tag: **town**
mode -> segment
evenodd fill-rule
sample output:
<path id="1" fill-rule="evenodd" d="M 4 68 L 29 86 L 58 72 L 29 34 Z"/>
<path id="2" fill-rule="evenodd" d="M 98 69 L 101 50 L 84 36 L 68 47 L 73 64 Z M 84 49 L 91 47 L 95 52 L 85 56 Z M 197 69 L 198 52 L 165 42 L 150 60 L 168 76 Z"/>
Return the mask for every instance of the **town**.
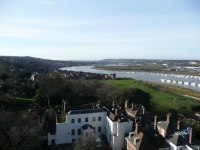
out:
<path id="1" fill-rule="evenodd" d="M 40 70 L 29 68 L 23 66 L 18 66 L 18 58 L 12 58 L 12 66 L 10 59 L 1 59 L 1 76 L 0 101 L 1 107 L 0 111 L 1 119 L 0 131 L 1 140 L 0 145 L 2 149 L 13 149 L 17 148 L 24 149 L 87 149 L 87 143 L 94 149 L 130 150 L 134 149 L 143 150 L 149 149 L 154 150 L 167 150 L 176 149 L 195 150 L 200 148 L 199 104 L 198 99 L 188 98 L 174 93 L 164 86 L 124 78 L 118 78 L 116 74 L 93 73 L 89 72 L 57 69 L 57 65 L 44 74 L 45 70 Z M 27 66 L 35 60 L 31 57 L 31 62 L 26 58 L 19 58 L 26 60 Z M 160 100 L 166 97 L 166 103 L 170 103 L 171 105 L 162 104 Z M 144 85 L 150 90 L 144 91 Z M 120 88 L 124 83 L 128 84 Z M 136 88 L 140 86 L 143 90 Z M 136 87 L 130 87 L 135 84 Z M 157 95 L 158 99 L 154 100 Z M 114 86 L 113 83 L 119 85 Z M 151 90 L 155 91 L 152 94 Z"/>

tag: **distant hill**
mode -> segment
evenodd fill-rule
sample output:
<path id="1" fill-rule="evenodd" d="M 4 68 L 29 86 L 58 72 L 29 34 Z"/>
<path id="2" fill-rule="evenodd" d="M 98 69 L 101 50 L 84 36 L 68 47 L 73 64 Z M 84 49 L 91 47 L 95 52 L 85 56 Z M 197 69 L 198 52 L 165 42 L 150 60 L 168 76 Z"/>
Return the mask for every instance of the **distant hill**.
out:
<path id="1" fill-rule="evenodd" d="M 23 57 L 15 56 L 0 56 L 0 70 L 3 69 L 7 68 L 7 71 L 9 67 L 9 69 L 24 70 L 29 72 L 33 72 L 46 73 L 50 71 L 51 70 L 57 69 L 63 67 L 75 66 L 82 65 L 90 65 L 95 63 L 96 62 L 78 61 L 70 61 L 56 60 L 44 59 L 31 57 L 27 56 Z"/>
<path id="2" fill-rule="evenodd" d="M 184 65 L 200 65 L 200 60 L 169 60 L 153 59 L 105 59 L 98 61 L 101 63 L 120 63 L 141 64 L 150 63 L 165 64 L 169 64 Z M 192 62 L 196 62 L 196 64 L 192 64 Z"/>

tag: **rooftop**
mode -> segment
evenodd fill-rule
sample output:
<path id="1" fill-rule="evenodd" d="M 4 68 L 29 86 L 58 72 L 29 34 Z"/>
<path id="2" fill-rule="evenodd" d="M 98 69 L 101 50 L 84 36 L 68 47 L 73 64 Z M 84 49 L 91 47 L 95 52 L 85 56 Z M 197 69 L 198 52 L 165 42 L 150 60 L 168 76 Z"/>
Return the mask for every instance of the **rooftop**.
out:
<path id="1" fill-rule="evenodd" d="M 83 114 L 92 113 L 105 112 L 101 109 L 99 108 L 97 109 L 91 109 L 77 110 L 72 110 L 68 112 L 68 115 L 79 114 Z"/>
<path id="2" fill-rule="evenodd" d="M 191 144 L 187 146 L 191 147 L 193 150 L 200 150 L 200 145 L 198 144 L 199 145 L 195 144 Z"/>

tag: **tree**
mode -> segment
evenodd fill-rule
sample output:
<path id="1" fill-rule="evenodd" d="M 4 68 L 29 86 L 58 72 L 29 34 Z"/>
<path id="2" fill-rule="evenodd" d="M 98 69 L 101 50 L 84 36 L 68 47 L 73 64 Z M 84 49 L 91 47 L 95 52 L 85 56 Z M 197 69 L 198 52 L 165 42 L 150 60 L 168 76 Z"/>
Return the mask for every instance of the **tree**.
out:
<path id="1" fill-rule="evenodd" d="M 109 93 L 116 90 L 116 89 L 113 85 L 107 84 L 102 84 L 98 89 L 97 87 L 97 91 L 96 95 L 98 99 L 99 100 L 103 103 L 107 104 L 108 102 L 107 101 L 107 97 L 108 93 Z"/>
<path id="2" fill-rule="evenodd" d="M 125 100 L 128 100 L 129 102 L 129 104 L 133 102 L 134 103 L 143 105 L 148 109 L 150 105 L 150 101 L 151 97 L 149 93 L 147 93 L 142 90 L 138 88 L 126 88 L 124 89 L 118 89 L 108 94 L 108 99 L 110 100 L 110 104 L 113 100 L 114 101 L 120 105 L 124 105 Z"/>
<path id="3" fill-rule="evenodd" d="M 40 87 L 38 91 L 36 93 L 35 97 L 41 97 L 45 98 L 44 100 L 43 98 L 44 102 L 46 98 L 47 104 L 48 108 L 50 105 L 50 103 L 53 97 L 55 98 L 55 93 L 60 90 L 63 91 L 63 86 L 61 78 L 55 78 L 47 76 L 42 76 L 42 77 L 39 83 L 39 87 Z"/>
<path id="4" fill-rule="evenodd" d="M 105 150 L 105 145 L 101 140 L 100 142 L 98 138 L 97 140 L 97 137 L 93 135 L 89 135 L 86 137 L 87 136 L 80 138 L 82 139 L 78 140 L 74 143 L 73 150 Z"/>
<path id="5" fill-rule="evenodd" d="M 40 132 L 40 128 L 38 127 L 38 123 L 35 119 L 34 121 L 30 113 L 22 112 L 21 112 L 17 114 L 10 112 L 0 112 L 0 148 L 3 150 L 23 149 L 27 149 L 26 145 L 31 142 L 35 142 L 38 141 L 39 134 Z"/>
<path id="6" fill-rule="evenodd" d="M 4 73 L 0 75 L 0 79 L 4 81 L 5 82 L 9 77 L 7 73 Z"/>

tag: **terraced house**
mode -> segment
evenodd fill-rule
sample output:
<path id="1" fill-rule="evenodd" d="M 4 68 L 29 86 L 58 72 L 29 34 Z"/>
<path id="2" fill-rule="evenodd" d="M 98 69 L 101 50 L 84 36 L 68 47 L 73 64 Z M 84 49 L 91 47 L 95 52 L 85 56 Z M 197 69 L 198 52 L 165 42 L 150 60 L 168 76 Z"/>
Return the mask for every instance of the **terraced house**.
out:
<path id="1" fill-rule="evenodd" d="M 48 145 L 59 144 L 72 143 L 72 142 L 90 134 L 97 136 L 105 135 L 110 146 L 114 150 L 120 150 L 124 148 L 125 144 L 125 135 L 134 130 L 135 126 L 135 119 L 140 120 L 146 123 L 150 123 L 151 114 L 145 110 L 143 106 L 139 105 L 133 105 L 133 103 L 131 108 L 128 107 L 128 101 L 125 102 L 125 106 L 121 107 L 119 106 L 115 106 L 114 101 L 112 106 L 109 107 L 103 106 L 102 107 L 100 103 L 96 104 L 89 104 L 81 106 L 71 107 L 66 107 L 66 103 L 64 100 L 63 103 L 62 116 L 57 116 L 56 130 L 55 134 L 48 133 Z M 59 118 L 64 118 L 63 120 Z"/>

